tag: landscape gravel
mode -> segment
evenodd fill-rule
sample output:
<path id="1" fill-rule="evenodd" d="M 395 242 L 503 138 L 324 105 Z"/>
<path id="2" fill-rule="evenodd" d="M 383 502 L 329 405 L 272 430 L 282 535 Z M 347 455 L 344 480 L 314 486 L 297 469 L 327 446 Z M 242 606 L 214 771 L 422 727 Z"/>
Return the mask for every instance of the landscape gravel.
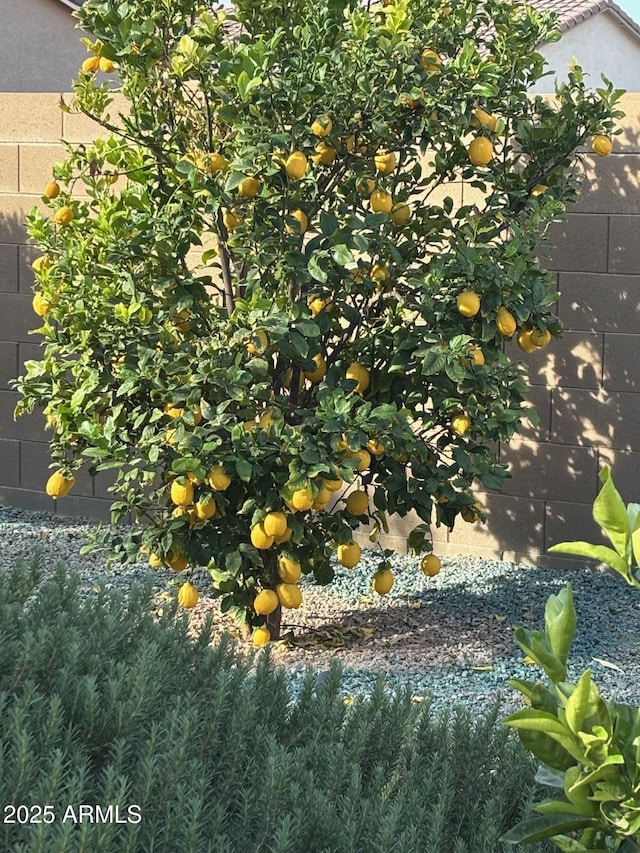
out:
<path id="1" fill-rule="evenodd" d="M 504 713 L 523 706 L 519 696 L 506 682 L 510 678 L 538 679 L 539 669 L 524 662 L 524 656 L 513 639 L 513 626 L 542 627 L 545 601 L 570 581 L 573 587 L 579 625 L 570 656 L 569 681 L 589 667 L 603 696 L 638 705 L 640 698 L 640 591 L 628 587 L 620 578 L 585 564 L 585 570 L 547 569 L 467 556 L 445 557 L 440 575 L 427 579 L 419 569 L 419 559 L 399 554 L 392 559 L 395 581 L 392 591 L 383 599 L 371 592 L 371 579 L 380 557 L 373 551 L 364 551 L 360 565 L 352 571 L 337 567 L 335 582 L 321 589 L 306 577 L 302 581 L 305 603 L 299 611 L 287 611 L 283 642 L 270 644 L 270 655 L 286 669 L 292 696 L 296 696 L 309 667 L 320 673 L 318 685 L 334 660 L 343 666 L 342 689 L 347 701 L 359 694 L 369 694 L 380 677 L 390 692 L 409 686 L 416 702 L 429 693 L 434 709 L 445 709 L 461 703 L 475 715 L 489 711 L 500 693 Z M 158 599 L 175 594 L 176 575 L 169 571 L 151 569 L 146 561 L 107 570 L 106 554 L 79 554 L 94 526 L 87 520 L 0 506 L 0 570 L 11 570 L 19 558 L 31 562 L 36 554 L 46 575 L 61 563 L 81 577 L 81 593 L 91 596 L 100 584 L 125 591 L 150 578 Z M 197 571 L 192 578 L 201 591 L 201 601 L 189 615 L 195 630 L 209 612 L 213 615 L 217 637 L 225 630 L 241 638 L 230 619 L 221 615 L 216 601 L 207 595 L 207 572 Z"/>

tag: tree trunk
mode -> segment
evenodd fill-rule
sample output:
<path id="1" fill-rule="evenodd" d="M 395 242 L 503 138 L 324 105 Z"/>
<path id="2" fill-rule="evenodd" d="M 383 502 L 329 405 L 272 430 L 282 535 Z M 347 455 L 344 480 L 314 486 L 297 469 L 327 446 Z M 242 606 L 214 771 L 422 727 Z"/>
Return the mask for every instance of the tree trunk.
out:
<path id="1" fill-rule="evenodd" d="M 280 639 L 281 622 L 282 612 L 282 606 L 278 604 L 277 608 L 271 613 L 266 616 L 266 626 L 270 633 L 270 640 L 276 640 Z"/>

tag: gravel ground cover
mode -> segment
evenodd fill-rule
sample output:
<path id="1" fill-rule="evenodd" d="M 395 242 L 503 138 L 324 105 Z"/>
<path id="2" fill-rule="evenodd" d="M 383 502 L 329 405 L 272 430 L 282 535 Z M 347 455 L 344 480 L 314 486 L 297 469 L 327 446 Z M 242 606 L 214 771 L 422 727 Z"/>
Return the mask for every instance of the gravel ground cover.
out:
<path id="1" fill-rule="evenodd" d="M 500 693 L 505 713 L 522 706 L 520 697 L 506 684 L 509 677 L 538 678 L 538 668 L 524 664 L 522 653 L 513 640 L 513 626 L 542 627 L 545 599 L 571 580 L 579 622 L 571 656 L 570 680 L 589 667 L 604 697 L 637 704 L 640 700 L 640 593 L 626 586 L 619 578 L 593 569 L 563 571 L 462 556 L 444 558 L 440 575 L 427 579 L 419 569 L 419 559 L 397 554 L 393 561 L 395 584 L 389 595 L 382 599 L 371 591 L 371 578 L 379 559 L 375 552 L 366 552 L 359 566 L 352 571 L 338 567 L 335 583 L 323 589 L 303 578 L 304 604 L 299 610 L 285 612 L 284 640 L 269 645 L 273 659 L 288 670 L 291 690 L 294 697 L 309 666 L 323 674 L 335 660 L 343 666 L 344 697 L 370 692 L 380 676 L 391 691 L 409 685 L 417 701 L 430 692 L 434 709 L 461 704 L 477 715 L 488 711 Z M 81 576 L 83 594 L 90 595 L 99 584 L 124 590 L 150 578 L 158 603 L 174 595 L 177 576 L 170 571 L 151 569 L 145 560 L 128 567 L 106 568 L 106 555 L 78 553 L 94 526 L 84 520 L 2 506 L 0 510 L 0 569 L 10 570 L 19 558 L 31 561 L 37 552 L 46 576 L 60 563 Z M 201 592 L 200 602 L 188 615 L 194 633 L 209 614 L 213 617 L 214 638 L 226 630 L 241 639 L 232 621 L 220 613 L 217 602 L 208 595 L 208 575 L 200 569 L 191 576 Z"/>

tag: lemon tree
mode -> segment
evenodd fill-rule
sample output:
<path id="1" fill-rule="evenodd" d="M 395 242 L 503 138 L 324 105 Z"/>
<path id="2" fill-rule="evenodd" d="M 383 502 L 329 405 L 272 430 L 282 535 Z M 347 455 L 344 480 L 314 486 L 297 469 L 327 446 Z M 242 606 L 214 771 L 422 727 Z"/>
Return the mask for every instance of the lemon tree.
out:
<path id="1" fill-rule="evenodd" d="M 356 530 L 366 524 L 372 543 L 388 528 L 388 516 L 416 514 L 409 548 L 430 555 L 430 525 L 483 518 L 471 486 L 499 490 L 507 472 L 495 457 L 495 442 L 510 440 L 525 415 L 526 353 L 560 336 L 552 278 L 538 262 L 540 239 L 577 193 L 576 164 L 580 150 L 609 154 L 619 93 L 608 83 L 589 91 L 576 65 L 552 102 L 526 94 L 545 69 L 536 44 L 554 36 L 553 21 L 505 0 L 400 0 L 367 6 L 344 0 L 278 3 L 241 0 L 228 10 L 190 0 L 168 2 L 87 0 L 76 16 L 90 39 L 69 110 L 86 114 L 102 125 L 103 135 L 91 145 L 71 145 L 43 192 L 44 213 L 34 209 L 27 224 L 42 253 L 35 263 L 34 307 L 44 339 L 42 359 L 27 362 L 17 413 L 43 408 L 56 470 L 46 489 L 60 499 L 72 488 L 76 469 L 113 472 L 113 521 L 131 514 L 140 523 L 110 539 L 114 555 L 127 561 L 148 553 L 150 562 L 183 573 L 198 565 L 210 569 L 213 591 L 261 645 L 279 635 L 281 613 L 301 605 L 300 575 L 329 584 L 337 565 L 349 569 L 361 560 Z M 373 585 L 383 595 L 393 583 L 383 549 Z M 460 182 L 475 192 L 472 205 L 454 200 Z M 188 607 L 198 604 L 190 580 L 179 598 Z M 428 576 L 440 569 L 437 558 L 422 564 Z"/>

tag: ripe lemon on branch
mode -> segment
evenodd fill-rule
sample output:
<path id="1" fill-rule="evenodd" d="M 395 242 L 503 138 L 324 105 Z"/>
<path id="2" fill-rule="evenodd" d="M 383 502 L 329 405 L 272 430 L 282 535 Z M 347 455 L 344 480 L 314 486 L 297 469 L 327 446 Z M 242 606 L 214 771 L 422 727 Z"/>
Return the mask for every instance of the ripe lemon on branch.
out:
<path id="1" fill-rule="evenodd" d="M 493 159 L 494 153 L 494 149 L 489 139 L 484 136 L 478 136 L 470 143 L 468 150 L 468 155 L 471 162 L 474 166 L 481 167 L 486 166 Z"/>

